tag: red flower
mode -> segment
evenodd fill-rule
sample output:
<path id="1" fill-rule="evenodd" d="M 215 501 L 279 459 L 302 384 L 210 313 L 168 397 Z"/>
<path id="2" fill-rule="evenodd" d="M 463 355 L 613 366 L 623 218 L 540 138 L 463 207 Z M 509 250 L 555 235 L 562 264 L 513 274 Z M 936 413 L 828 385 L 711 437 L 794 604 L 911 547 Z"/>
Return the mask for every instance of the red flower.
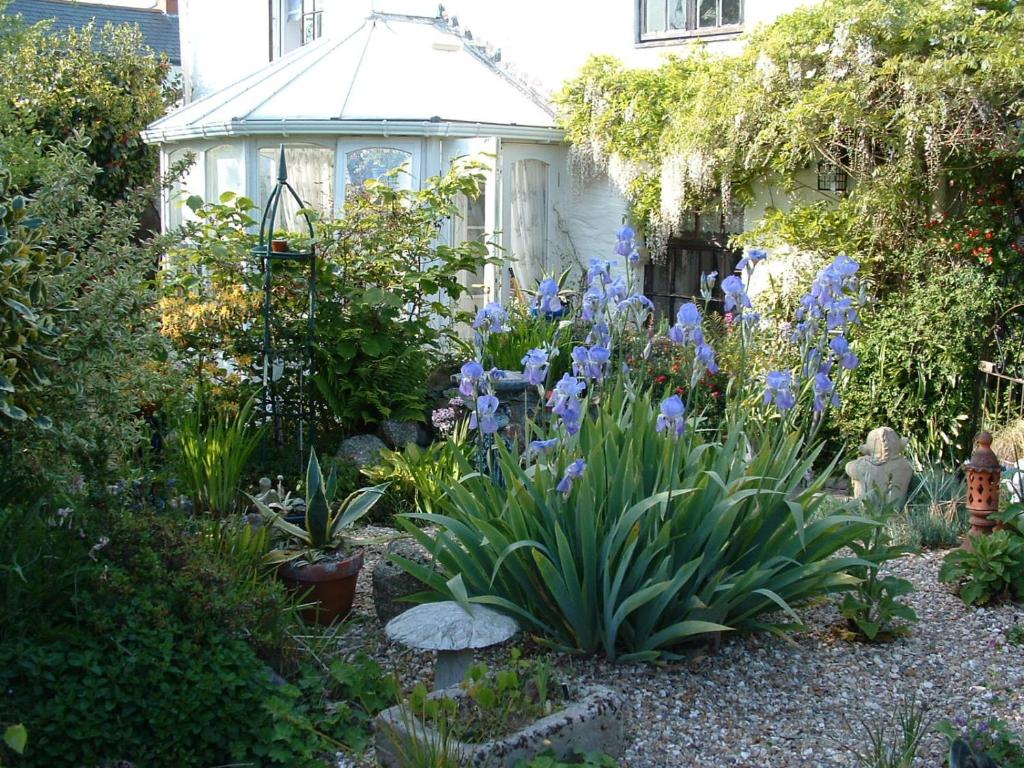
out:
<path id="1" fill-rule="evenodd" d="M 680 386 L 678 386 L 675 391 L 675 393 L 679 395 L 683 395 L 685 392 L 684 388 Z"/>
<path id="2" fill-rule="evenodd" d="M 667 382 L 668 378 L 666 375 L 659 375 L 654 379 L 655 383 L 662 384 L 666 382 Z"/>
<path id="3" fill-rule="evenodd" d="M 994 236 L 993 232 L 991 231 L 986 231 L 985 236 L 986 239 L 991 240 Z"/>

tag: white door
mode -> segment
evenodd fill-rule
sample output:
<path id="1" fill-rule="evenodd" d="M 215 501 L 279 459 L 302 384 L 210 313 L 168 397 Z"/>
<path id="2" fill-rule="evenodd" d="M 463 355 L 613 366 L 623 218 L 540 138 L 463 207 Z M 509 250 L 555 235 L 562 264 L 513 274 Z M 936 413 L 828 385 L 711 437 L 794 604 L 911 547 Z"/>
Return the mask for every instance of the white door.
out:
<path id="1" fill-rule="evenodd" d="M 459 201 L 461 217 L 453 218 L 447 241 L 453 245 L 472 240 L 487 242 L 496 241 L 501 228 L 498 174 L 499 138 L 482 138 L 445 140 L 442 152 L 442 161 L 444 172 L 462 160 L 476 161 L 484 165 L 485 184 L 480 196 L 474 200 L 463 199 Z M 484 269 L 474 274 L 466 273 L 461 276 L 468 290 L 460 299 L 460 309 L 473 312 L 500 295 L 501 268 L 488 264 Z M 497 255 L 497 248 L 491 248 L 491 256 Z"/>

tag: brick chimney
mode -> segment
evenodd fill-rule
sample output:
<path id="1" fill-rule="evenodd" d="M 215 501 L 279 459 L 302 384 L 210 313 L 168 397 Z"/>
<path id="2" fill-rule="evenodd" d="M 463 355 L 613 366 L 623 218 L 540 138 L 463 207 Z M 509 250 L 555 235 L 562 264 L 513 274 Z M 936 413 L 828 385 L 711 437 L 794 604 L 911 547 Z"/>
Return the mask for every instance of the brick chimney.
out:
<path id="1" fill-rule="evenodd" d="M 158 7 L 165 13 L 169 15 L 178 15 L 178 0 L 159 0 Z"/>

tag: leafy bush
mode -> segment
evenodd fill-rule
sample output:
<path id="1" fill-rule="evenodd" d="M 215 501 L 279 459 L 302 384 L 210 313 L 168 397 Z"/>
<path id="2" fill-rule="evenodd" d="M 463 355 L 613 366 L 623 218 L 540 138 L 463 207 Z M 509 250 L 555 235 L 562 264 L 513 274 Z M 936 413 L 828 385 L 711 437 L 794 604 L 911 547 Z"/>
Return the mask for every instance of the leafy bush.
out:
<path id="1" fill-rule="evenodd" d="M 971 550 L 959 549 L 947 554 L 939 571 L 939 581 L 957 584 L 960 596 L 966 604 L 984 604 L 1001 598 L 1024 599 L 1024 537 L 1017 528 L 1009 527 L 1003 530 L 997 530 L 988 535 L 970 536 Z"/>
<path id="2" fill-rule="evenodd" d="M 861 580 L 853 590 L 845 595 L 840 610 L 853 630 L 870 641 L 886 639 L 909 632 L 908 624 L 917 620 L 916 612 L 898 599 L 914 591 L 914 587 L 908 580 L 891 575 L 882 575 L 879 571 L 883 563 L 899 558 L 912 551 L 910 547 L 893 545 L 889 532 L 889 522 L 895 510 L 870 498 L 864 503 L 870 510 L 868 515 L 875 524 L 864 538 L 851 542 L 850 549 L 866 564 L 852 567 L 847 571 Z"/>
<path id="3" fill-rule="evenodd" d="M 257 564 L 267 537 L 241 540 L 220 524 L 197 529 L 180 520 L 147 512 L 130 514 L 115 504 L 119 498 L 98 494 L 89 506 L 66 507 L 51 515 L 19 508 L 0 512 L 0 562 L 18 564 L 4 572 L 0 586 L 0 681 L 6 694 L 0 701 L 0 722 L 23 722 L 32 735 L 19 766 L 96 765 L 122 758 L 152 766 L 203 766 L 254 759 L 261 765 L 316 766 L 322 753 L 343 744 L 356 749 L 366 742 L 367 707 L 380 707 L 371 688 L 385 683 L 379 671 L 358 661 L 354 670 L 340 664 L 330 682 L 314 686 L 300 673 L 298 686 L 274 686 L 264 658 L 275 658 L 293 609 L 279 582 L 260 578 Z"/>
<path id="4" fill-rule="evenodd" d="M 426 414 L 427 379 L 444 347 L 455 338 L 458 298 L 465 289 L 457 277 L 462 270 L 475 270 L 487 260 L 487 248 L 473 241 L 452 247 L 435 243 L 438 229 L 446 217 L 457 215 L 456 196 L 476 194 L 484 177 L 473 169 L 456 168 L 443 178 L 430 179 L 423 190 L 411 192 L 370 181 L 361 194 L 349 196 L 342 218 L 318 221 L 318 313 L 313 348 L 315 393 L 319 396 L 317 433 L 323 441 L 386 419 L 422 420 Z M 258 270 L 238 270 L 238 263 L 251 263 L 253 201 L 227 194 L 214 203 L 191 200 L 197 220 L 186 224 L 162 274 L 163 294 L 161 305 L 165 330 L 190 374 L 204 379 L 216 397 L 243 398 L 262 377 L 262 276 Z M 299 270 L 282 265 L 278 272 L 280 290 L 275 295 L 275 319 L 283 345 L 305 339 L 307 319 L 306 279 Z M 288 375 L 279 382 L 280 387 L 295 386 Z"/>
<path id="5" fill-rule="evenodd" d="M 168 81 L 169 61 L 147 48 L 139 30 L 131 25 L 100 28 L 91 23 L 80 29 L 55 30 L 47 23 L 29 27 L 9 22 L 0 25 L 0 70 L 6 74 L 0 85 L 0 144 L 4 136 L 29 136 L 34 140 L 62 142 L 76 133 L 85 140 L 88 161 L 100 170 L 90 184 L 90 194 L 101 200 L 120 200 L 133 188 L 152 185 L 159 172 L 157 147 L 146 145 L 138 134 L 151 122 L 162 115 L 179 97 L 177 85 Z M 36 186 L 31 164 L 19 168 L 16 183 L 22 191 L 31 192 Z M 5 1 L 0 3 L 0 14 L 4 14 Z"/>
<path id="6" fill-rule="evenodd" d="M 96 200 L 89 191 L 98 170 L 89 164 L 79 144 L 54 144 L 43 157 L 31 211 L 46 227 L 45 260 L 37 260 L 36 276 L 47 288 L 33 297 L 32 314 L 52 318 L 31 387 L 21 389 L 17 405 L 29 413 L 47 416 L 53 429 L 41 430 L 25 422 L 0 424 L 9 453 L 0 466 L 0 483 L 7 499 L 32 498 L 81 474 L 107 482 L 128 459 L 136 459 L 152 435 L 161 404 L 174 397 L 180 381 L 165 365 L 168 349 L 158 330 L 152 274 L 160 251 L 156 244 L 137 244 L 138 219 L 150 199 L 147 192 L 134 193 L 116 205 Z"/>
<path id="7" fill-rule="evenodd" d="M 690 433 L 675 443 L 656 431 L 656 415 L 646 394 L 633 401 L 621 384 L 601 402 L 596 418 L 583 421 L 578 448 L 587 468 L 566 493 L 556 489 L 569 461 L 523 469 L 517 452 L 502 450 L 498 462 L 503 485 L 485 475 L 468 473 L 439 503 L 440 513 L 409 516 L 440 526 L 433 538 L 406 519 L 402 525 L 437 557 L 443 575 L 405 561 L 404 566 L 439 593 L 452 594 L 448 579 L 459 577 L 471 597 L 511 613 L 559 648 L 606 655 L 611 659 L 654 659 L 686 640 L 723 631 L 781 630 L 784 624 L 763 615 L 781 608 L 793 618 L 791 604 L 855 582 L 842 572 L 858 560 L 832 555 L 867 534 L 867 522 L 840 513 L 817 518 L 825 475 L 803 485 L 818 452 L 801 459 L 802 437 L 792 433 L 779 443 L 753 446 L 738 426 L 721 442 Z"/>
<path id="8" fill-rule="evenodd" d="M 866 310 L 858 348 L 862 362 L 851 378 L 836 424 L 848 444 L 854 444 L 879 424 L 885 424 L 910 437 L 912 445 L 921 452 L 932 455 L 965 449 L 970 443 L 970 418 L 975 406 L 974 381 L 987 337 L 978 331 L 980 318 L 990 317 L 999 305 L 1001 294 L 994 277 L 978 266 L 944 269 L 923 266 L 909 275 L 899 294 Z"/>
<path id="9" fill-rule="evenodd" d="M 401 451 L 382 450 L 380 463 L 376 466 L 365 468 L 362 473 L 374 483 L 391 483 L 390 490 L 396 493 L 410 505 L 413 511 L 433 512 L 437 507 L 448 485 L 459 481 L 466 459 L 470 456 L 469 446 L 467 442 L 468 428 L 465 420 L 455 426 L 451 435 L 447 440 L 433 443 L 425 449 L 411 443 Z"/>
<path id="10" fill-rule="evenodd" d="M 58 335 L 57 321 L 51 308 L 47 306 L 45 277 L 62 268 L 67 257 L 50 254 L 42 245 L 44 236 L 41 219 L 30 215 L 31 204 L 23 195 L 10 195 L 10 171 L 0 162 L 0 320 L 4 329 L 0 343 L 0 431 L 28 417 L 29 413 L 19 402 L 28 407 L 26 395 L 46 382 L 46 371 L 55 346 L 54 337 Z"/>

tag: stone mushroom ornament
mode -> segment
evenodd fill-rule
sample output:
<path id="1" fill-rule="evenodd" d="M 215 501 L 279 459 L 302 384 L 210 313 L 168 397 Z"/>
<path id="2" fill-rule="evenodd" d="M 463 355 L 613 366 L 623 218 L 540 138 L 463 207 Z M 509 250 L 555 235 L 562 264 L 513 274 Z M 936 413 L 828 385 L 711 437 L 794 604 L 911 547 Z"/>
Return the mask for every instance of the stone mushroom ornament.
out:
<path id="1" fill-rule="evenodd" d="M 845 470 L 851 480 L 854 498 L 861 498 L 873 492 L 888 503 L 904 504 L 914 472 L 913 467 L 903 453 L 909 441 L 901 437 L 890 427 L 881 427 L 871 431 L 868 435 L 865 444 L 861 446 L 861 452 L 866 455 L 846 464 Z"/>
<path id="2" fill-rule="evenodd" d="M 387 623 L 385 633 L 391 639 L 414 649 L 438 651 L 434 675 L 434 690 L 440 690 L 462 682 L 473 661 L 474 650 L 496 645 L 510 639 L 520 628 L 515 620 L 490 608 L 475 604 L 462 605 L 453 601 L 420 604 L 404 612 Z"/>

